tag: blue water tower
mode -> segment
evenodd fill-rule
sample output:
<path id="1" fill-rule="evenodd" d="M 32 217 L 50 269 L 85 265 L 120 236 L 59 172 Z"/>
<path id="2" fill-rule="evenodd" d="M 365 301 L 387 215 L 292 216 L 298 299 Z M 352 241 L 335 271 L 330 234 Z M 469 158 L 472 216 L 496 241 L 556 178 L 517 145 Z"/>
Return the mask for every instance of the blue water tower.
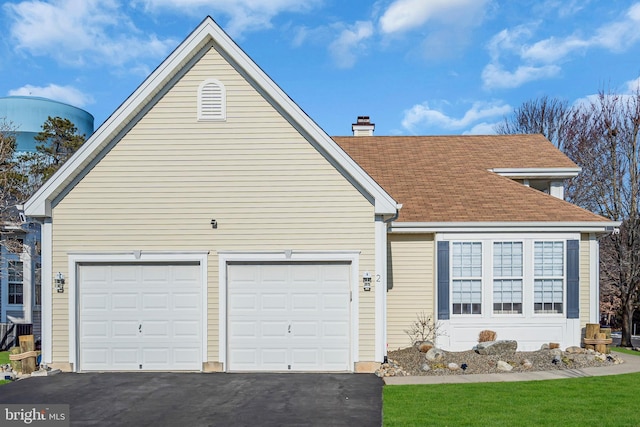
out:
<path id="1" fill-rule="evenodd" d="M 5 120 L 10 123 L 16 128 L 17 152 L 35 152 L 37 143 L 33 138 L 42 130 L 42 126 L 49 116 L 65 118 L 71 121 L 77 128 L 80 135 L 84 134 L 87 140 L 94 130 L 94 117 L 86 111 L 64 103 L 40 97 L 20 96 L 0 97 L 0 120 Z"/>

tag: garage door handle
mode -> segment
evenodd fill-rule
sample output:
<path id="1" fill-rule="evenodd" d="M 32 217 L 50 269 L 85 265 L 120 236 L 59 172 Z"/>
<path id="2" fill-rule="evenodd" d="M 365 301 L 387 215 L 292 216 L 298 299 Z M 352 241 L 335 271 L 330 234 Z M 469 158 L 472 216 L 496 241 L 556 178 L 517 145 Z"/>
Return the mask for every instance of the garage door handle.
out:
<path id="1" fill-rule="evenodd" d="M 291 325 L 288 325 L 288 333 L 291 333 Z"/>
<path id="2" fill-rule="evenodd" d="M 142 326 L 143 325 L 139 324 L 139 330 L 140 334 L 142 331 L 141 330 Z"/>

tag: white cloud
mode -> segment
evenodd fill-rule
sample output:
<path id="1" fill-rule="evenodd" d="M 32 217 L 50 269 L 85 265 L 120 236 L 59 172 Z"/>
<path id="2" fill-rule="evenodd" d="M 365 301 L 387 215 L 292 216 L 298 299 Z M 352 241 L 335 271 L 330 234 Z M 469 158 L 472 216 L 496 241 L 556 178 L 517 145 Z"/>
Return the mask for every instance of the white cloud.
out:
<path id="1" fill-rule="evenodd" d="M 633 94 L 640 92 L 640 77 L 636 78 L 627 82 L 626 83 L 627 92 Z"/>
<path id="2" fill-rule="evenodd" d="M 523 65 L 517 67 L 515 71 L 508 71 L 504 69 L 498 64 L 489 64 L 482 70 L 482 78 L 483 84 L 486 89 L 507 88 L 515 88 L 529 82 L 546 78 L 550 78 L 556 75 L 561 71 L 560 67 L 553 65 L 547 65 L 538 67 Z"/>
<path id="3" fill-rule="evenodd" d="M 497 102 L 476 102 L 459 118 L 452 117 L 439 110 L 430 107 L 428 102 L 415 105 L 404 113 L 404 117 L 402 121 L 402 127 L 411 132 L 415 132 L 427 127 L 436 127 L 451 130 L 458 130 L 474 126 L 476 122 L 494 117 L 501 117 L 511 112 L 513 107 Z"/>
<path id="4" fill-rule="evenodd" d="M 94 99 L 89 95 L 83 93 L 79 90 L 71 86 L 61 86 L 53 84 L 49 84 L 48 86 L 40 87 L 38 86 L 28 85 L 8 91 L 8 96 L 31 96 L 47 98 L 72 105 L 78 107 L 83 107 L 94 102 Z"/>
<path id="5" fill-rule="evenodd" d="M 9 30 L 17 48 L 38 56 L 49 56 L 61 63 L 76 66 L 86 66 L 87 63 L 119 66 L 149 58 L 162 58 L 177 43 L 173 39 L 160 39 L 154 34 L 144 35 L 120 9 L 119 1 L 113 0 L 54 0 L 50 2 L 34 0 L 16 3 L 5 3 L 4 8 L 12 21 Z"/>
<path id="6" fill-rule="evenodd" d="M 395 0 L 386 10 L 380 19 L 380 27 L 383 33 L 390 34 L 404 32 L 420 27 L 430 20 L 438 20 L 455 23 L 455 22 L 468 21 L 470 17 L 475 17 L 476 22 L 481 14 L 477 13 L 482 10 L 487 2 L 487 0 L 432 0 L 428 1 L 420 0 Z"/>
<path id="7" fill-rule="evenodd" d="M 491 123 L 483 122 L 475 125 L 470 129 L 461 133 L 464 135 L 492 135 L 496 134 L 495 127 L 501 122 L 500 121 Z"/>
<path id="8" fill-rule="evenodd" d="M 218 14 L 226 16 L 230 19 L 224 29 L 233 37 L 236 37 L 247 31 L 253 31 L 271 27 L 273 18 L 282 13 L 307 13 L 323 2 L 319 0 L 307 0 L 303 1 L 295 0 L 196 0 L 136 0 L 133 4 L 142 4 L 144 8 L 151 11 L 170 10 L 187 15 L 198 16 L 209 14 L 215 18 Z"/>
<path id="9" fill-rule="evenodd" d="M 359 51 L 364 50 L 364 42 L 372 36 L 374 31 L 372 22 L 367 21 L 359 21 L 351 26 L 342 30 L 338 37 L 329 45 L 329 50 L 336 64 L 342 68 L 348 68 L 354 66 Z"/>
<path id="10" fill-rule="evenodd" d="M 591 36 L 584 36 L 577 32 L 565 37 L 549 37 L 531 44 L 526 43 L 532 37 L 534 26 L 521 26 L 503 30 L 495 35 L 486 46 L 492 61 L 484 69 L 482 73 L 484 88 L 514 88 L 531 81 L 552 77 L 558 74 L 561 69 L 558 63 L 569 60 L 572 55 L 585 52 L 589 49 L 598 48 L 607 49 L 611 51 L 624 51 L 640 41 L 640 33 L 637 29 L 640 24 L 640 3 L 636 3 L 630 7 L 619 20 L 606 23 L 593 31 Z M 506 71 L 502 64 L 504 56 L 514 56 L 522 62 L 514 71 Z M 569 5 L 570 13 L 575 13 L 581 6 L 575 4 Z"/>

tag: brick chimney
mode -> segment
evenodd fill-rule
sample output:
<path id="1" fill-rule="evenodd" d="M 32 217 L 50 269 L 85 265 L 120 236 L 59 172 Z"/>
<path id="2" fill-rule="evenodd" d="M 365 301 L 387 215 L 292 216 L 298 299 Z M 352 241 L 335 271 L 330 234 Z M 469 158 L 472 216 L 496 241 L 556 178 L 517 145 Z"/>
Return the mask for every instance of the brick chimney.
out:
<path id="1" fill-rule="evenodd" d="M 352 128 L 353 136 L 373 136 L 375 124 L 370 122 L 370 116 L 358 116 L 356 123 L 352 124 Z"/>

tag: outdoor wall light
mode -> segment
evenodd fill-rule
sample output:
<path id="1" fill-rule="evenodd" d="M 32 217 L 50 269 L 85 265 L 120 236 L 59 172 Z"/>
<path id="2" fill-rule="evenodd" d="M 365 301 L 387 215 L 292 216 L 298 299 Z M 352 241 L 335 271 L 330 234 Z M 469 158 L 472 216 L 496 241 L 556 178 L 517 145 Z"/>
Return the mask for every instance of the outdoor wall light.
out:
<path id="1" fill-rule="evenodd" d="M 218 227 L 217 221 L 214 219 L 211 220 L 211 225 L 213 229 L 217 229 Z"/>
<path id="2" fill-rule="evenodd" d="M 55 277 L 55 287 L 57 292 L 59 293 L 63 293 L 64 291 L 64 286 L 65 280 L 64 275 L 60 272 L 58 272 Z"/>

